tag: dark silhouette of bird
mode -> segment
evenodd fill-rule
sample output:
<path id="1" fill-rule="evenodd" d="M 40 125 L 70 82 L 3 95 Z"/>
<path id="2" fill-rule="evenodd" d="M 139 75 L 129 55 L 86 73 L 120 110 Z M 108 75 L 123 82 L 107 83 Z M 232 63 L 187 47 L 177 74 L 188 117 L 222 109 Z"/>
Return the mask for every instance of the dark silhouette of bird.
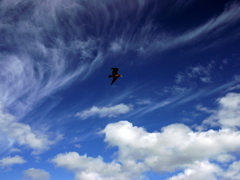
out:
<path id="1" fill-rule="evenodd" d="M 117 68 L 111 68 L 112 70 L 112 75 L 108 75 L 109 79 L 111 76 L 113 79 L 111 83 L 111 85 L 116 81 L 118 77 L 122 77 L 122 75 L 118 74 L 118 70 L 120 69 Z"/>

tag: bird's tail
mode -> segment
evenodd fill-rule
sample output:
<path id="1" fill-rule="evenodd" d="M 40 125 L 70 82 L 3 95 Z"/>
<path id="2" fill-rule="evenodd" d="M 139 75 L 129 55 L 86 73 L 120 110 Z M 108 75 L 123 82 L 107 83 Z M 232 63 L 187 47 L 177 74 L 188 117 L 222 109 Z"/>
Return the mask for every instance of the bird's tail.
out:
<path id="1" fill-rule="evenodd" d="M 112 75 L 108 75 L 108 78 L 112 77 Z"/>

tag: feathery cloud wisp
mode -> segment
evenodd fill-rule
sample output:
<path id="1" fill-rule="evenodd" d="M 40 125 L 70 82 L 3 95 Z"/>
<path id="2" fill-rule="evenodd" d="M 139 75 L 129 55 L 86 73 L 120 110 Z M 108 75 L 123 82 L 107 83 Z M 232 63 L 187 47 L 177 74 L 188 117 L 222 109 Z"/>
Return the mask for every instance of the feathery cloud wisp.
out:
<path id="1" fill-rule="evenodd" d="M 126 105 L 122 103 L 112 106 L 108 106 L 100 107 L 94 106 L 91 108 L 87 110 L 81 111 L 83 112 L 78 112 L 75 116 L 79 117 L 83 119 L 85 119 L 94 116 L 98 116 L 100 118 L 108 117 L 109 118 L 116 117 L 122 114 L 125 114 L 131 111 L 132 110 L 132 106 L 130 105 Z"/>

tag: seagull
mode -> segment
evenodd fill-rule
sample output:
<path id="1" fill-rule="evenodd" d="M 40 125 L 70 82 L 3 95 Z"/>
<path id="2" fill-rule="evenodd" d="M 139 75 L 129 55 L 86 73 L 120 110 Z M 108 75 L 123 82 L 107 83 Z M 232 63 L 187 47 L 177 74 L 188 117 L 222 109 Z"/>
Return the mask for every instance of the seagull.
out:
<path id="1" fill-rule="evenodd" d="M 112 70 L 112 75 L 108 75 L 109 79 L 111 76 L 113 79 L 111 83 L 111 85 L 116 81 L 118 77 L 122 77 L 122 75 L 118 74 L 118 70 L 120 69 L 117 68 L 111 68 Z"/>

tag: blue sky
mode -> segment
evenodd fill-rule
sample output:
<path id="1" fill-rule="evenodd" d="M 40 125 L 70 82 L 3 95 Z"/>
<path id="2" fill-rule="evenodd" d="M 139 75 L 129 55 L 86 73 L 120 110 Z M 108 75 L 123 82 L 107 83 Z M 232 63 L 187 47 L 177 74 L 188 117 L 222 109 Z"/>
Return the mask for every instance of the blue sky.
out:
<path id="1" fill-rule="evenodd" d="M 240 36 L 239 32 L 240 22 L 240 2 L 231 0 L 214 0 L 210 1 L 200 0 L 185 1 L 173 0 L 166 1 L 148 0 L 106 0 L 102 1 L 92 0 L 50 0 L 0 0 L 0 175 L 0 179 L 9 180 L 153 180 L 193 180 L 218 179 L 231 180 L 240 178 L 240 82 Z M 108 77 L 113 67 L 119 68 L 119 72 L 122 76 L 112 85 Z"/>

